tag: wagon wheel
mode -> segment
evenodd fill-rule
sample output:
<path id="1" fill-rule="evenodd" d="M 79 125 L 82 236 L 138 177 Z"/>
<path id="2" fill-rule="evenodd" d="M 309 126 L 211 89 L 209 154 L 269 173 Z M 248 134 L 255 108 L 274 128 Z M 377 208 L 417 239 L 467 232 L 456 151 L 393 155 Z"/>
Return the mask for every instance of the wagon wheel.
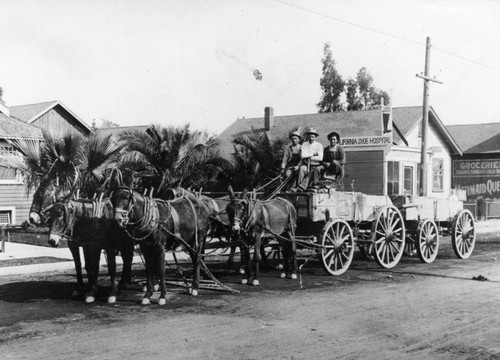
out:
<path id="1" fill-rule="evenodd" d="M 461 259 L 465 259 L 469 257 L 472 253 L 474 249 L 475 243 L 475 237 L 476 237 L 474 225 L 474 219 L 472 214 L 469 210 L 463 209 L 456 215 L 452 225 L 452 234 L 451 238 L 452 246 L 456 256 Z"/>
<path id="2" fill-rule="evenodd" d="M 339 275 L 345 272 L 351 264 L 354 253 L 354 239 L 351 227 L 349 225 L 344 219 L 336 219 L 327 222 L 323 228 L 321 235 L 322 243 L 321 255 L 322 265 L 326 272 L 332 275 Z"/>
<path id="3" fill-rule="evenodd" d="M 419 224 L 417 232 L 418 233 L 417 246 L 417 252 L 419 257 L 422 262 L 427 263 L 432 263 L 436 259 L 438 251 L 439 245 L 439 236 L 438 229 L 436 224 L 433 220 L 427 219 L 423 219 Z"/>
<path id="4" fill-rule="evenodd" d="M 393 206 L 385 206 L 376 214 L 376 218 L 372 225 L 372 239 L 374 246 L 373 254 L 378 264 L 385 268 L 391 268 L 397 265 L 402 256 L 405 245 L 405 228 L 402 216 L 398 209 Z"/>

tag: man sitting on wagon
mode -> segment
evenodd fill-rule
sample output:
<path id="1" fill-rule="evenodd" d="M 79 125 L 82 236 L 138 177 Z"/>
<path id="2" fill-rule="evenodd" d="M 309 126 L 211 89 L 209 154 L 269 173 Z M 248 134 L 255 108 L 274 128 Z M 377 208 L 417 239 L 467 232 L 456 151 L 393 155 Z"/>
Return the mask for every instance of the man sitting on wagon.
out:
<path id="1" fill-rule="evenodd" d="M 292 143 L 285 147 L 283 160 L 281 166 L 281 172 L 285 175 L 285 179 L 287 179 L 291 176 L 294 176 L 288 180 L 288 183 L 285 189 L 285 191 L 298 186 L 297 178 L 298 180 L 298 174 L 297 170 L 299 169 L 301 157 L 301 143 L 300 145 L 301 136 L 300 132 L 297 130 L 289 134 L 289 137 Z"/>
<path id="2" fill-rule="evenodd" d="M 297 191 L 316 190 L 319 188 L 319 183 L 321 174 L 320 171 L 320 166 L 323 159 L 323 148 L 322 144 L 316 141 L 316 137 L 320 136 L 312 126 L 306 133 L 307 141 L 302 144 L 301 151 L 301 164 L 299 169 L 298 180 L 299 187 L 298 187 Z"/>
<path id="3" fill-rule="evenodd" d="M 324 154 L 322 164 L 320 168 L 321 174 L 322 172 L 323 179 L 333 181 L 337 189 L 343 190 L 344 165 L 345 161 L 345 151 L 341 145 L 339 144 L 340 140 L 340 135 L 336 132 L 332 132 L 327 135 L 330 145 L 324 148 Z"/>

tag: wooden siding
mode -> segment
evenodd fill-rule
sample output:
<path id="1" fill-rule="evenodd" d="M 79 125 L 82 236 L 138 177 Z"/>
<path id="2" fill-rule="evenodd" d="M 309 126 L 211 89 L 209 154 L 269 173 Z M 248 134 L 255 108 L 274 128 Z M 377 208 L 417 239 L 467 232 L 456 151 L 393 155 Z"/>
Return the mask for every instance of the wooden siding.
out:
<path id="1" fill-rule="evenodd" d="M 23 184 L 0 184 L 0 208 L 14 206 L 15 208 L 15 217 L 16 215 L 15 224 L 20 225 L 29 218 L 29 212 L 31 205 L 33 192 L 31 192 L 29 198 L 26 195 L 26 186 Z"/>
<path id="2" fill-rule="evenodd" d="M 89 132 L 87 129 L 76 121 L 74 119 L 64 108 L 58 105 L 52 109 L 35 120 L 32 124 L 43 129 L 49 130 L 53 132 L 56 136 L 62 136 L 68 133 L 76 133 L 81 135 L 88 136 Z"/>
<path id="3" fill-rule="evenodd" d="M 384 193 L 384 180 L 383 176 L 385 163 L 384 162 L 384 150 L 372 151 L 346 151 L 346 159 L 344 183 L 344 190 L 347 191 L 353 191 L 352 190 L 366 194 L 379 195 Z M 354 190 L 351 185 L 354 180 Z"/>

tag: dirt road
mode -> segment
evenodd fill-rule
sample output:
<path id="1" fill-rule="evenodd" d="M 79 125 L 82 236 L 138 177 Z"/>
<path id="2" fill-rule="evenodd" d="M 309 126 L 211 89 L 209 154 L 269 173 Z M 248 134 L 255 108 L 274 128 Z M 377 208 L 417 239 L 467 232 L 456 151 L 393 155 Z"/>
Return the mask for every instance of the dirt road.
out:
<path id="1" fill-rule="evenodd" d="M 356 257 L 350 270 L 339 278 L 326 275 L 317 263 L 307 264 L 303 271 L 302 290 L 299 281 L 283 280 L 273 271 L 264 274 L 260 287 L 238 285 L 238 275 L 218 271 L 217 276 L 225 283 L 242 292 L 235 296 L 212 291 L 202 291 L 199 297 L 191 297 L 178 288 L 171 290 L 166 307 L 151 305 L 146 307 L 139 305 L 141 296 L 139 287 L 122 293 L 117 304 L 109 305 L 102 299 L 91 305 L 85 305 L 78 300 L 69 298 L 74 278 L 71 272 L 44 274 L 21 279 L 10 277 L 0 278 L 0 358 L 8 359 L 195 359 L 500 359 L 500 239 L 496 233 L 479 238 L 472 259 L 455 260 L 448 238 L 443 239 L 438 258 L 433 264 L 425 265 L 413 258 L 406 258 L 392 271 L 382 270 L 373 262 Z M 481 275 L 490 281 L 475 281 L 471 278 Z M 101 284 L 106 286 L 103 276 Z"/>

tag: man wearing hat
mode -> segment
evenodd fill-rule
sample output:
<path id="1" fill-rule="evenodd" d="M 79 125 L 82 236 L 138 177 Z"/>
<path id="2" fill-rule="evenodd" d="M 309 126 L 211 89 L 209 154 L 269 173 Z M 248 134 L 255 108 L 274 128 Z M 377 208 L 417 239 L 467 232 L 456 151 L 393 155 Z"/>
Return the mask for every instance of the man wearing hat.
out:
<path id="1" fill-rule="evenodd" d="M 327 135 L 330 145 L 324 148 L 324 155 L 322 163 L 321 170 L 325 177 L 333 177 L 338 185 L 340 179 L 344 178 L 344 170 L 343 166 L 345 161 L 345 152 L 342 146 L 339 144 L 340 140 L 340 135 L 336 132 L 331 132 Z"/>
<path id="2" fill-rule="evenodd" d="M 284 155 L 283 160 L 281 166 L 281 171 L 285 174 L 285 178 L 287 178 L 299 169 L 300 162 L 301 158 L 301 143 L 300 145 L 301 136 L 300 132 L 297 130 L 290 133 L 289 137 L 291 141 L 291 144 L 287 145 L 284 150 Z M 289 184 L 288 188 L 295 187 L 297 186 L 297 177 L 288 183 Z"/>
<path id="3" fill-rule="evenodd" d="M 323 146 L 315 140 L 319 135 L 312 126 L 306 133 L 307 141 L 302 144 L 301 153 L 301 164 L 298 177 L 300 182 L 298 191 L 304 191 L 319 185 L 319 182 L 321 174 L 319 168 L 323 159 Z"/>

